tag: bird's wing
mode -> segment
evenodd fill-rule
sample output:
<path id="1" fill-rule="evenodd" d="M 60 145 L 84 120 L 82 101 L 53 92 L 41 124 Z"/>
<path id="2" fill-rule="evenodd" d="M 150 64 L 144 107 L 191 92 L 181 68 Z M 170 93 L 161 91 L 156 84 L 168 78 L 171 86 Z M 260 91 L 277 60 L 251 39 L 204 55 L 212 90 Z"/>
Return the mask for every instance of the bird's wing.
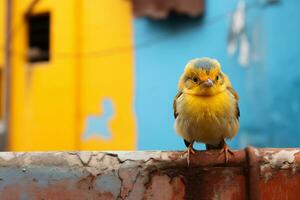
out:
<path id="1" fill-rule="evenodd" d="M 173 103 L 174 117 L 176 119 L 178 115 L 176 107 L 176 102 L 178 98 L 182 95 L 182 93 L 180 90 L 175 97 Z"/>
<path id="2" fill-rule="evenodd" d="M 231 87 L 227 87 L 227 88 L 232 94 L 234 96 L 237 102 L 239 99 L 239 97 L 236 91 Z"/>
<path id="3" fill-rule="evenodd" d="M 231 87 L 227 87 L 227 89 L 231 92 L 234 97 L 236 101 L 236 117 L 239 121 L 240 114 L 239 105 L 238 106 L 239 97 L 236 91 Z"/>

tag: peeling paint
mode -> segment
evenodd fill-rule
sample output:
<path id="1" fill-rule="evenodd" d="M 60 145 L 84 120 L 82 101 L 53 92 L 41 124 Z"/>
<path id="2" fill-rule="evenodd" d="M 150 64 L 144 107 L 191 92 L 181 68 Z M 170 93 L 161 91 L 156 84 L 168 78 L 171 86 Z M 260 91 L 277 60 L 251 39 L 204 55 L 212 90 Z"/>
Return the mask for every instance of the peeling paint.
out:
<path id="1" fill-rule="evenodd" d="M 98 190 L 103 193 L 109 193 L 113 195 L 114 199 L 116 199 L 119 194 L 121 190 L 121 180 L 116 176 L 112 174 L 104 174 L 106 175 L 101 175 L 96 181 L 96 187 L 100 189 Z"/>
<path id="2" fill-rule="evenodd" d="M 266 151 L 265 153 L 267 154 L 263 157 L 266 164 L 261 166 L 262 168 L 263 169 L 267 167 L 285 169 L 289 169 L 294 164 L 295 160 L 295 154 L 300 152 L 298 151 L 300 150 L 282 150 L 278 152 L 270 151 Z"/>
<path id="3" fill-rule="evenodd" d="M 150 186 L 148 187 L 146 192 L 145 195 L 145 199 L 153 199 L 172 200 L 177 199 L 179 200 L 184 199 L 185 193 L 185 185 L 181 178 L 179 177 L 174 177 L 172 180 L 169 176 L 165 175 L 154 175 L 151 180 Z"/>
<path id="4" fill-rule="evenodd" d="M 149 177 L 145 175 L 139 175 L 136 180 L 132 190 L 128 195 L 129 196 L 125 199 L 130 200 L 143 199 L 144 194 L 146 189 L 145 186 L 146 182 L 147 183 L 149 179 Z"/>
<path id="5" fill-rule="evenodd" d="M 119 159 L 123 162 L 127 160 L 138 161 L 138 160 L 142 161 L 146 161 L 151 159 L 155 159 L 157 160 L 161 159 L 161 151 L 150 151 L 146 153 L 142 151 L 137 151 L 139 152 L 123 152 L 119 153 Z"/>
<path id="6" fill-rule="evenodd" d="M 289 180 L 294 180 L 291 187 L 300 189 L 300 185 L 295 183 L 299 174 L 300 149 L 256 149 L 252 147 L 250 151 L 235 151 L 235 155 L 225 166 L 224 159 L 219 157 L 218 151 L 200 151 L 191 157 L 191 165 L 187 168 L 186 159 L 181 152 L 152 151 L 148 152 L 98 152 L 94 151 L 74 152 L 46 152 L 20 153 L 0 152 L 0 199 L 56 199 L 60 197 L 64 199 L 113 199 L 128 200 L 145 199 L 149 200 L 154 199 L 178 200 L 183 199 L 198 199 L 202 197 L 208 199 L 240 199 L 246 198 L 247 190 L 257 193 L 261 188 L 255 190 L 251 189 L 255 186 L 270 182 L 274 183 L 275 178 L 281 177 L 285 182 L 279 186 L 283 190 L 290 184 Z M 247 187 L 248 179 L 256 176 L 260 178 Z M 258 162 L 248 162 L 249 157 Z M 257 171 L 251 169 L 257 167 Z"/>
<path id="7" fill-rule="evenodd" d="M 7 152 L 1 156 L 1 160 L 2 159 L 5 161 L 9 161 L 15 158 L 16 157 L 14 153 L 12 152 Z"/>
<path id="8" fill-rule="evenodd" d="M 82 151 L 84 152 L 80 152 L 77 154 L 79 157 L 79 158 L 83 164 L 84 165 L 88 165 L 92 158 L 92 154 L 94 153 L 90 152 Z"/>
<path id="9" fill-rule="evenodd" d="M 297 166 L 295 154 L 299 153 L 299 150 L 284 150 L 286 149 L 278 151 L 272 150 L 270 150 L 264 151 L 262 159 L 262 163 L 260 166 L 260 174 L 266 184 L 269 181 L 276 175 L 277 171 L 274 171 L 274 169 L 287 170 L 291 170 L 292 174 L 295 174 Z"/>
<path id="10" fill-rule="evenodd" d="M 270 172 L 266 172 L 264 175 L 264 181 L 267 182 L 272 178 L 273 174 Z"/>
<path id="11" fill-rule="evenodd" d="M 258 149 L 253 149 L 255 156 L 259 157 L 260 155 L 260 153 Z"/>

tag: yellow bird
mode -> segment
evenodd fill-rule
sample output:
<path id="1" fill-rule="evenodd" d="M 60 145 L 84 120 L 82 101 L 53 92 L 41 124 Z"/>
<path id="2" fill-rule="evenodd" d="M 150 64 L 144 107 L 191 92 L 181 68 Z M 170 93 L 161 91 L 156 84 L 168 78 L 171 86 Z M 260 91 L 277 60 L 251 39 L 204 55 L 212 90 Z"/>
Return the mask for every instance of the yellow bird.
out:
<path id="1" fill-rule="evenodd" d="M 238 100 L 239 98 L 236 92 L 232 87 L 228 77 L 222 72 L 220 63 L 214 59 L 204 57 L 191 60 L 187 64 L 184 71 L 179 80 L 178 87 L 178 93 L 175 97 L 173 105 L 175 121 L 175 130 L 184 140 L 184 142 L 187 147 L 188 157 L 187 155 L 188 166 L 190 161 L 190 153 L 194 154 L 193 143 L 198 142 L 205 143 L 207 149 L 221 149 L 220 153 L 225 153 L 225 162 L 228 163 L 228 153 L 234 155 L 225 142 L 225 139 L 231 139 L 237 134 L 239 127 L 239 119 L 240 113 L 238 105 Z"/>

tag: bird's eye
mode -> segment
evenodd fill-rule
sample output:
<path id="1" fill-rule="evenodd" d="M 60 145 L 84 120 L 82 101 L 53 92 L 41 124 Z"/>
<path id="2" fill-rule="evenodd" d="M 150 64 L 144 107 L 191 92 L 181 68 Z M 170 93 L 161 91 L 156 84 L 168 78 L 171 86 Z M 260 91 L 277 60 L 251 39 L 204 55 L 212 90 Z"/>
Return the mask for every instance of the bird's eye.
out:
<path id="1" fill-rule="evenodd" d="M 199 79 L 199 78 L 195 76 L 192 78 L 193 82 L 198 83 Z"/>
<path id="2" fill-rule="evenodd" d="M 216 77 L 216 80 L 220 80 L 218 79 L 220 78 L 218 74 Z"/>

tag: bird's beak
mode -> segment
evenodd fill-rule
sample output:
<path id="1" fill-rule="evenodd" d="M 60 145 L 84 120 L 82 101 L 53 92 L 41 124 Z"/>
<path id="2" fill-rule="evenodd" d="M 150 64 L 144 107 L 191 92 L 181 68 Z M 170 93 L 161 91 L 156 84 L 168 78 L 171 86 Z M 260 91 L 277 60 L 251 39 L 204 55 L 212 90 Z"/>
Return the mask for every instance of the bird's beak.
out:
<path id="1" fill-rule="evenodd" d="M 211 79 L 208 79 L 202 84 L 206 87 L 212 87 L 214 83 L 213 82 Z"/>

